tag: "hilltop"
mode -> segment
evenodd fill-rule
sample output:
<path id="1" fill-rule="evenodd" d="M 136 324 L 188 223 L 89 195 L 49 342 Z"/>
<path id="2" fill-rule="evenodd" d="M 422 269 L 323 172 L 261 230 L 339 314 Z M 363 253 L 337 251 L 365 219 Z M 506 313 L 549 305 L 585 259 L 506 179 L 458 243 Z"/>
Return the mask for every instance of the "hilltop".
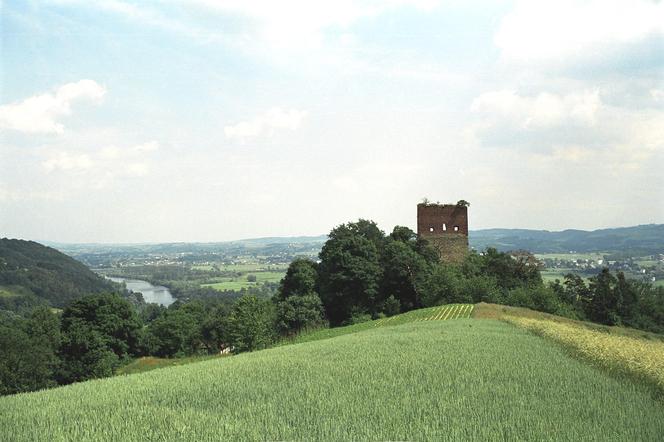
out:
<path id="1" fill-rule="evenodd" d="M 664 432 L 664 407 L 646 386 L 598 369 L 575 358 L 558 345 L 505 322 L 488 319 L 427 320 L 422 314 L 413 321 L 391 327 L 369 322 L 363 330 L 324 339 L 144 373 L 87 382 L 51 390 L 0 398 L 0 428 L 11 433 L 14 440 L 65 439 L 122 440 L 159 439 L 204 440 L 541 440 L 553 437 L 566 440 L 605 440 L 608 435 L 614 440 L 657 440 Z M 444 313 L 430 310 L 428 315 L 435 319 Z M 77 422 L 66 426 L 60 422 Z"/>
<path id="2" fill-rule="evenodd" d="M 83 295 L 114 290 L 114 285 L 93 272 L 80 262 L 54 249 L 32 241 L 2 238 L 0 242 L 0 309 L 15 310 L 27 309 L 36 305 L 47 305 L 53 307 L 63 307 L 73 300 Z"/>

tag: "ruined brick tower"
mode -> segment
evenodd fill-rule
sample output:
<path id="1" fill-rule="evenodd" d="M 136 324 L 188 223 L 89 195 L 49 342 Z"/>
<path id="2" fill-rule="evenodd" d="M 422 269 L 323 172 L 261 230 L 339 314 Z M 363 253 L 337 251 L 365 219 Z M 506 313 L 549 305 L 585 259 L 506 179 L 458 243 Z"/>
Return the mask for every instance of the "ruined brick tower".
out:
<path id="1" fill-rule="evenodd" d="M 456 204 L 442 204 L 420 203 L 417 207 L 417 232 L 418 236 L 425 239 L 438 250 L 442 262 L 458 263 L 462 261 L 468 252 L 468 207 L 460 201 Z"/>

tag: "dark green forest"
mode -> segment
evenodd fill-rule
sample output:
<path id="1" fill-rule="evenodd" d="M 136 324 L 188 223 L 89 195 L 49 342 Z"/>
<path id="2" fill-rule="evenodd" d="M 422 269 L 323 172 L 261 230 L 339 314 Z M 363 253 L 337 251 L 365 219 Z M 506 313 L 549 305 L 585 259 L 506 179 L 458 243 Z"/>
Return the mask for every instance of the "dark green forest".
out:
<path id="1" fill-rule="evenodd" d="M 168 307 L 145 303 L 119 291 L 75 261 L 53 250 L 28 241 L 2 240 L 2 286 L 26 291 L 44 305 L 24 305 L 4 304 L 0 312 L 0 394 L 23 392 L 113 375 L 118 368 L 141 356 L 151 355 L 169 358 L 231 351 L 235 353 L 266 348 L 307 330 L 352 324 L 393 315 L 420 308 L 452 303 L 494 303 L 528 308 L 571 318 L 609 325 L 626 326 L 657 333 L 664 333 L 664 288 L 628 279 L 621 272 L 613 273 L 605 269 L 587 281 L 574 274 L 547 284 L 542 281 L 539 261 L 529 252 L 507 253 L 490 248 L 480 252 L 470 252 L 462 263 L 454 265 L 439 262 L 437 252 L 409 228 L 397 226 L 387 235 L 372 221 L 361 220 L 334 227 L 320 252 L 319 259 L 297 258 L 291 262 L 275 296 L 245 294 L 238 298 L 219 296 L 177 301 Z M 12 292 L 2 297 L 11 299 L 17 296 Z M 54 310 L 49 306 L 61 306 L 62 310 Z"/>
<path id="2" fill-rule="evenodd" d="M 108 292 L 116 289 L 113 283 L 97 275 L 80 262 L 54 249 L 32 241 L 2 238 L 0 242 L 0 310 L 29 311 L 38 305 L 42 305 L 60 308 L 65 306 L 75 299 L 87 294 Z"/>

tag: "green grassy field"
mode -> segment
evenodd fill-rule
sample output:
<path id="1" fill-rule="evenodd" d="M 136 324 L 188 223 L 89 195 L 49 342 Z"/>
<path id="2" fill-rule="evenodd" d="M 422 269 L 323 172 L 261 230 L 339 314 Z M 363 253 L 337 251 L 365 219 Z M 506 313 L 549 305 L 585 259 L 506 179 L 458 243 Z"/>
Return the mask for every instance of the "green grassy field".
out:
<path id="1" fill-rule="evenodd" d="M 611 376 L 572 357 L 558 345 L 510 324 L 489 319 L 425 320 L 415 321 L 395 326 L 381 326 L 382 322 L 365 330 L 330 339 L 308 342 L 139 374 L 82 383 L 56 389 L 0 398 L 0 436 L 13 440 L 434 440 L 660 440 L 664 430 L 664 405 L 650 396 L 649 391 L 639 384 Z M 429 312 L 427 318 L 437 318 L 440 312 Z"/>
<path id="2" fill-rule="evenodd" d="M 561 270 L 544 270 L 540 271 L 541 276 L 544 282 L 552 282 L 557 279 L 564 283 L 564 275 L 571 272 L 571 270 L 565 270 L 559 269 Z"/>
<path id="3" fill-rule="evenodd" d="M 546 259 L 573 260 L 582 259 L 595 260 L 602 259 L 606 253 L 602 252 L 592 253 L 557 253 L 535 254 L 538 259 Z"/>
<path id="4" fill-rule="evenodd" d="M 265 282 L 278 282 L 285 276 L 285 272 L 277 271 L 263 271 L 261 272 L 252 272 L 244 273 L 240 276 L 230 277 L 224 277 L 216 278 L 217 282 L 205 284 L 201 284 L 202 287 L 210 287 L 220 291 L 227 290 L 238 290 L 256 285 Z M 256 275 L 256 282 L 250 282 L 246 279 L 248 275 Z"/>
<path id="5" fill-rule="evenodd" d="M 116 374 L 121 375 L 135 374 L 150 371 L 156 369 L 169 367 L 189 364 L 193 363 L 221 357 L 221 355 L 205 355 L 203 356 L 195 356 L 176 358 L 160 358 L 151 356 L 138 358 L 130 363 L 121 367 L 117 370 Z"/>
<path id="6" fill-rule="evenodd" d="M 639 266 L 644 267 L 649 267 L 656 266 L 659 262 L 659 261 L 648 259 L 642 259 L 640 260 L 635 260 L 634 262 L 638 264 Z"/>
<path id="7" fill-rule="evenodd" d="M 448 304 L 446 305 L 409 311 L 409 312 L 373 321 L 369 321 L 344 327 L 324 328 L 304 332 L 294 337 L 282 341 L 279 345 L 284 345 L 321 340 L 372 329 L 379 327 L 394 326 L 412 322 L 438 320 L 442 320 L 466 318 L 470 317 L 475 307 L 471 304 Z"/>

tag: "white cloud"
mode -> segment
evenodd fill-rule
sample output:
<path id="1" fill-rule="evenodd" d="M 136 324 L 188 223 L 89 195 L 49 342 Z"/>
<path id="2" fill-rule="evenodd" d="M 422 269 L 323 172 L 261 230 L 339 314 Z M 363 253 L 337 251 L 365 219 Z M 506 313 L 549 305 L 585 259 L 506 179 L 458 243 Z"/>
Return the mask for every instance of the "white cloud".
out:
<path id="1" fill-rule="evenodd" d="M 139 177 L 143 177 L 148 174 L 150 169 L 147 163 L 140 162 L 138 163 L 132 163 L 127 165 L 126 172 L 129 176 Z"/>
<path id="2" fill-rule="evenodd" d="M 155 151 L 159 149 L 159 144 L 158 142 L 153 140 L 139 145 L 134 146 L 131 150 L 138 153 L 143 152 L 151 152 Z"/>
<path id="3" fill-rule="evenodd" d="M 592 50 L 611 49 L 616 45 L 629 44 L 649 38 L 655 35 L 664 36 L 664 2 L 656 2 L 648 0 L 596 0 L 581 2 L 569 0 L 553 1 L 519 1 L 514 10 L 504 18 L 494 40 L 506 58 L 525 61 L 562 60 L 571 57 L 576 58 Z"/>
<path id="4" fill-rule="evenodd" d="M 69 83 L 59 87 L 56 91 L 34 96 L 19 102 L 0 106 L 0 129 L 8 129 L 28 133 L 42 133 L 59 134 L 64 132 L 64 125 L 57 120 L 72 113 L 72 105 L 77 102 L 85 101 L 97 103 L 102 100 L 106 92 L 105 88 L 92 80 L 85 79 L 74 83 Z"/>
<path id="5" fill-rule="evenodd" d="M 91 186 L 97 188 L 107 187 L 117 177 L 146 177 L 151 171 L 148 156 L 159 148 L 159 144 L 156 140 L 137 145 L 123 148 L 115 146 L 108 146 L 93 153 L 85 153 L 63 150 L 52 150 L 46 154 L 47 158 L 41 163 L 46 172 L 54 172 L 75 173 Z"/>
<path id="6" fill-rule="evenodd" d="M 11 189 L 0 184 L 0 202 L 14 202 L 35 200 L 50 201 L 61 201 L 65 199 L 65 195 L 60 191 L 53 190 L 47 191 L 32 190 L 26 191 Z"/>
<path id="7" fill-rule="evenodd" d="M 258 31 L 263 41 L 273 47 L 288 48 L 317 47 L 320 43 L 322 31 L 328 28 L 346 28 L 362 18 L 374 17 L 388 10 L 404 6 L 410 6 L 424 10 L 429 10 L 437 6 L 440 2 L 436 0 L 339 0 L 332 2 L 322 2 L 306 0 L 284 0 L 276 2 L 269 0 L 195 0 L 202 6 L 228 14 L 238 14 L 252 19 L 258 26 Z M 348 35 L 343 35 L 342 39 L 347 39 Z"/>
<path id="8" fill-rule="evenodd" d="M 565 62 L 576 61 L 583 57 L 594 57 L 623 45 L 633 44 L 654 37 L 661 39 L 664 34 L 664 2 L 657 2 L 649 0 L 594 0 L 581 2 L 569 0 L 549 1 L 519 1 L 513 11 L 504 17 L 494 40 L 505 58 L 522 61 L 536 61 Z"/>
<path id="9" fill-rule="evenodd" d="M 474 100 L 470 110 L 479 117 L 479 122 L 471 128 L 470 132 L 482 145 L 501 148 L 503 152 L 516 152 L 540 164 L 570 164 L 595 170 L 608 170 L 614 177 L 626 170 L 636 171 L 664 152 L 664 139 L 661 135 L 661 129 L 664 125 L 664 111 L 656 109 L 645 109 L 637 110 L 603 103 L 597 90 L 561 95 L 542 93 L 532 97 L 519 95 L 512 91 L 495 91 L 482 94 Z"/>
<path id="10" fill-rule="evenodd" d="M 525 129 L 553 127 L 568 124 L 574 124 L 591 126 L 595 124 L 597 112 L 603 106 L 598 90 L 561 95 L 544 92 L 533 97 L 521 96 L 513 91 L 502 90 L 484 93 L 474 100 L 470 110 L 485 117 L 485 122 L 491 125 L 504 124 L 517 128 Z"/>
<path id="11" fill-rule="evenodd" d="M 242 142 L 246 141 L 247 139 L 272 135 L 276 129 L 283 129 L 293 131 L 298 129 L 308 112 L 294 109 L 286 110 L 279 108 L 272 108 L 262 115 L 248 121 L 243 121 L 233 125 L 224 126 L 225 137 Z"/>
<path id="12" fill-rule="evenodd" d="M 47 171 L 61 170 L 66 171 L 73 171 L 86 170 L 92 168 L 95 164 L 89 155 L 72 153 L 63 151 L 53 153 L 47 160 L 45 160 L 42 164 Z"/>
<path id="13" fill-rule="evenodd" d="M 650 95 L 654 101 L 659 102 L 663 102 L 664 104 L 664 90 L 660 89 L 653 89 L 651 90 L 650 91 Z"/>

